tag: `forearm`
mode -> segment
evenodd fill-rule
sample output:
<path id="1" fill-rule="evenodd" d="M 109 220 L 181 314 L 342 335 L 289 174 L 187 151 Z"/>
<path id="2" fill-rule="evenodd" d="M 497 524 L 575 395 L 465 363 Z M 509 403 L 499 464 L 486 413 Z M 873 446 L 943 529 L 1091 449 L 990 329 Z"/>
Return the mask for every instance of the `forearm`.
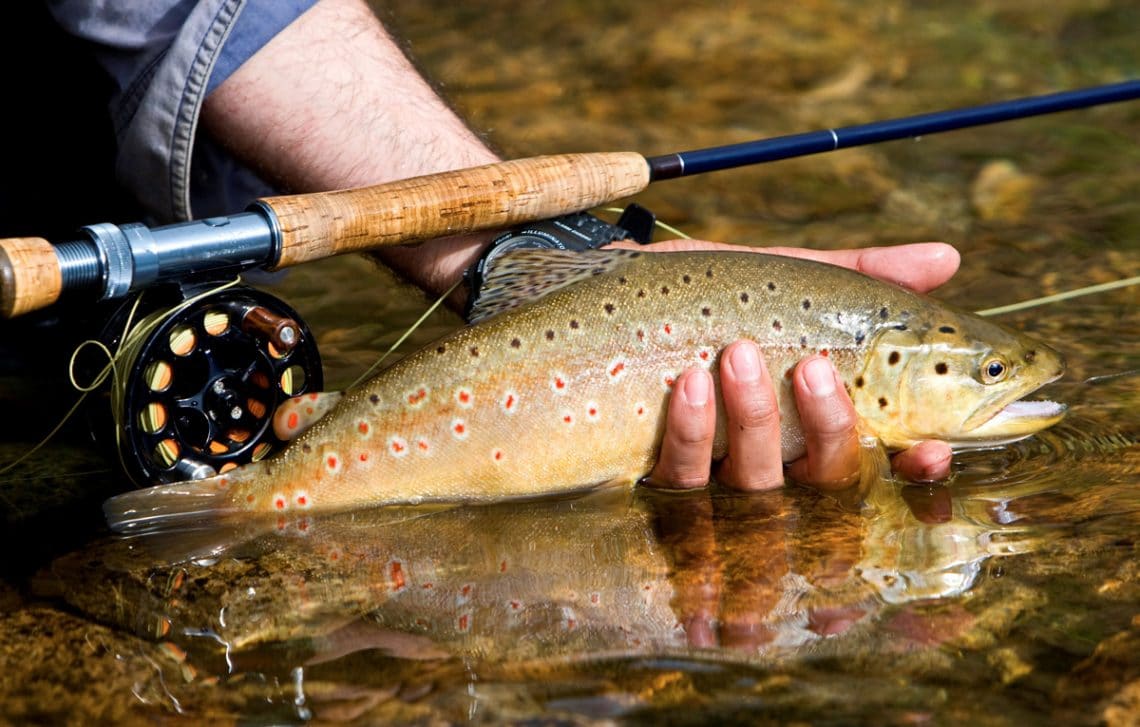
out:
<path id="1" fill-rule="evenodd" d="M 422 78 L 362 0 L 322 0 L 250 58 L 206 99 L 202 116 L 205 129 L 235 155 L 267 180 L 292 193 L 363 186 L 496 161 L 497 157 L 438 96 Z M 433 240 L 416 247 L 386 248 L 378 256 L 410 281 L 432 292 L 444 291 L 474 261 L 486 237 Z"/>

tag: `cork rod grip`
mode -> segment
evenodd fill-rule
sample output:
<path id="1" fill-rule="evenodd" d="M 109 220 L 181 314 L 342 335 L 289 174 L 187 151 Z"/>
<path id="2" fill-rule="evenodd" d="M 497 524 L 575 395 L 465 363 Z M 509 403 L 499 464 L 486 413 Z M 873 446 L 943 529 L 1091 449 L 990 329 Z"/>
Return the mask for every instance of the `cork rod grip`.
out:
<path id="1" fill-rule="evenodd" d="M 275 213 L 282 237 L 281 252 L 275 269 L 335 255 L 488 229 L 498 229 L 586 209 L 642 191 L 649 184 L 649 167 L 644 157 L 634 152 L 616 152 L 541 156 L 425 176 L 359 189 L 264 198 L 260 201 Z"/>
<path id="2" fill-rule="evenodd" d="M 12 318 L 47 306 L 57 301 L 62 291 L 62 274 L 59 260 L 53 246 L 44 238 L 10 238 L 0 240 L 0 317 Z"/>

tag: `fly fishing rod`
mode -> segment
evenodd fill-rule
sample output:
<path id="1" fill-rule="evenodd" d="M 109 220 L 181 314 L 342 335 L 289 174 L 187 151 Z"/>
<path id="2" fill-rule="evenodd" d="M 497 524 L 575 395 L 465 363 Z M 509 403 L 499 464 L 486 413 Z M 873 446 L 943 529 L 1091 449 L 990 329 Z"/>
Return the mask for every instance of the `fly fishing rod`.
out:
<path id="1" fill-rule="evenodd" d="M 82 228 L 80 238 L 55 244 L 38 237 L 0 239 L 0 316 L 10 318 L 52 305 L 63 297 L 114 300 L 157 283 L 226 275 L 252 268 L 278 269 L 327 257 L 458 234 L 504 228 L 584 210 L 640 192 L 652 182 L 858 146 L 1140 98 L 1140 78 L 1112 84 L 844 127 L 650 157 L 632 152 L 570 154 L 536 157 L 441 173 L 358 189 L 261 198 L 243 213 L 151 228 L 141 224 L 94 224 Z"/>
<path id="2" fill-rule="evenodd" d="M 468 272 L 468 318 L 473 318 L 484 273 L 503 252 L 518 247 L 593 248 L 622 237 L 647 242 L 652 235 L 653 214 L 631 203 L 614 226 L 584 211 L 639 192 L 656 181 L 1130 99 L 1140 98 L 1140 79 L 1129 82 L 731 145 L 649 157 L 627 152 L 543 156 L 442 173 L 359 189 L 262 198 L 243 213 L 151 228 L 140 223 L 88 225 L 73 239 L 54 244 L 42 238 L 0 239 L 0 317 L 11 318 L 67 301 L 84 306 L 66 319 L 85 324 L 92 313 L 103 329 L 95 342 L 114 355 L 114 376 L 88 407 L 90 430 L 114 449 L 126 474 L 139 485 L 200 478 L 262 458 L 283 445 L 272 425 L 274 413 L 287 398 L 322 390 L 323 371 L 315 340 L 293 308 L 266 292 L 236 282 L 236 273 L 253 268 L 278 269 L 331 256 L 480 230 L 506 229 Z M 73 380 L 100 380 L 106 361 L 73 356 Z"/>

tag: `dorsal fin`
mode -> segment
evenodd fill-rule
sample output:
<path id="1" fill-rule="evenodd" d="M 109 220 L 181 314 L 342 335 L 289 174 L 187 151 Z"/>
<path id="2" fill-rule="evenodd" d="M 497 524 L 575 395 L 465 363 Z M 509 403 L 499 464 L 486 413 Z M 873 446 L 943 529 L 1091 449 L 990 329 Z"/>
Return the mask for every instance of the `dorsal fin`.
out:
<path id="1" fill-rule="evenodd" d="M 643 254 L 637 251 L 617 249 L 580 251 L 553 249 L 518 249 L 505 252 L 495 258 L 487 273 L 478 299 L 468 314 L 468 320 L 472 323 L 541 298 L 553 292 L 594 276 L 606 273 L 625 265 L 630 258 Z"/>

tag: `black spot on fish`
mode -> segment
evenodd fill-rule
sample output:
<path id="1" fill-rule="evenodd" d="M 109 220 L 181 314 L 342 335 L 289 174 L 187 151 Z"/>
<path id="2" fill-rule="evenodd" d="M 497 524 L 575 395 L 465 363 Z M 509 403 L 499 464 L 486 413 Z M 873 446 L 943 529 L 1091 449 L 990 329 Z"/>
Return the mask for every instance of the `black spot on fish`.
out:
<path id="1" fill-rule="evenodd" d="M 892 351 L 889 355 L 888 360 L 889 365 L 896 365 L 900 359 L 900 355 L 898 351 Z"/>
<path id="2" fill-rule="evenodd" d="M 855 380 L 855 386 L 858 388 L 862 388 L 866 382 L 862 376 L 858 376 Z"/>
<path id="3" fill-rule="evenodd" d="M 709 269 L 707 269 L 705 274 L 707 278 L 712 278 L 713 276 L 713 271 L 710 267 Z"/>
<path id="4" fill-rule="evenodd" d="M 801 348 L 806 348 L 808 344 L 808 341 L 806 336 L 801 336 L 800 340 L 800 344 Z"/>
<path id="5" fill-rule="evenodd" d="M 446 346 L 442 345 L 441 345 L 437 347 L 436 352 L 441 355 L 445 353 L 446 351 Z"/>
<path id="6" fill-rule="evenodd" d="M 775 283 L 771 281 L 767 283 L 767 287 L 769 291 L 775 291 L 777 287 Z"/>
<path id="7" fill-rule="evenodd" d="M 661 291 L 662 295 L 668 295 L 670 291 L 668 287 L 666 286 L 662 286 Z"/>
<path id="8" fill-rule="evenodd" d="M 628 254 L 629 259 L 630 258 L 636 258 L 640 257 L 641 253 L 636 251 L 633 251 Z"/>
<path id="9" fill-rule="evenodd" d="M 637 294 L 638 299 L 639 298 L 644 298 L 646 294 L 646 292 L 644 289 L 640 289 Z"/>
<path id="10" fill-rule="evenodd" d="M 701 312 L 702 316 L 707 317 L 711 316 L 711 308 L 707 306 L 706 306 L 701 309 Z"/>
<path id="11" fill-rule="evenodd" d="M 881 396 L 878 400 L 878 405 L 879 403 L 880 408 L 885 408 L 888 406 L 888 402 L 886 398 L 882 397 Z"/>
<path id="12" fill-rule="evenodd" d="M 774 320 L 772 324 L 772 328 L 776 331 L 782 331 L 782 326 L 781 322 L 777 319 L 778 320 Z"/>
<path id="13" fill-rule="evenodd" d="M 612 315 L 615 310 L 615 305 L 611 303 L 607 303 L 603 306 L 606 313 Z"/>
<path id="14" fill-rule="evenodd" d="M 301 448 L 304 453 L 308 453 L 311 452 L 312 448 L 308 443 L 303 443 L 301 447 Z"/>
<path id="15" fill-rule="evenodd" d="M 943 333 L 951 334 L 956 333 L 956 329 L 954 327 L 946 325 L 942 325 L 944 326 L 940 326 L 938 330 Z"/>
<path id="16" fill-rule="evenodd" d="M 861 344 L 865 338 L 865 334 L 862 330 L 855 333 L 854 339 L 856 344 Z"/>
<path id="17" fill-rule="evenodd" d="M 619 278 L 619 283 L 622 284 L 627 284 L 628 281 L 626 277 L 622 276 L 620 277 Z"/>
<path id="18" fill-rule="evenodd" d="M 1026 363 L 1032 363 L 1036 360 L 1037 352 L 1034 350 L 1030 350 L 1025 353 L 1024 359 Z"/>
<path id="19" fill-rule="evenodd" d="M 521 345 L 521 341 L 518 337 L 511 339 L 510 344 L 512 348 L 519 348 Z"/>
<path id="20" fill-rule="evenodd" d="M 879 312 L 879 317 L 882 319 L 886 319 L 888 316 L 888 310 L 886 307 L 882 307 Z"/>
<path id="21" fill-rule="evenodd" d="M 571 329 L 573 329 L 577 330 L 579 327 L 579 323 L 576 319 L 569 321 L 569 325 Z"/>
<path id="22" fill-rule="evenodd" d="M 945 362 L 940 362 L 935 365 L 935 370 L 938 374 L 943 375 L 948 374 L 948 366 Z"/>
<path id="23" fill-rule="evenodd" d="M 748 292 L 741 292 L 739 298 L 742 303 L 747 304 L 750 299 Z"/>
<path id="24" fill-rule="evenodd" d="M 691 283 L 692 279 L 690 275 L 686 274 L 682 276 L 682 279 L 683 283 L 687 284 Z"/>
<path id="25" fill-rule="evenodd" d="M 369 401 L 374 405 L 379 403 L 380 399 L 380 398 L 377 394 L 373 394 L 369 396 Z"/>
<path id="26" fill-rule="evenodd" d="M 908 328 L 906 324 L 899 324 L 892 327 L 896 330 L 900 331 L 904 331 L 908 330 Z"/>
<path id="27" fill-rule="evenodd" d="M 478 357 L 479 355 L 478 347 L 476 346 L 472 346 L 469 350 L 471 356 L 474 357 Z"/>
<path id="28" fill-rule="evenodd" d="M 802 306 L 804 310 L 809 310 L 811 307 L 811 301 L 808 299 L 804 299 L 802 302 Z"/>
<path id="29" fill-rule="evenodd" d="M 553 330 L 548 329 L 545 333 L 545 336 L 547 340 L 554 340 L 555 336 L 555 334 Z"/>

